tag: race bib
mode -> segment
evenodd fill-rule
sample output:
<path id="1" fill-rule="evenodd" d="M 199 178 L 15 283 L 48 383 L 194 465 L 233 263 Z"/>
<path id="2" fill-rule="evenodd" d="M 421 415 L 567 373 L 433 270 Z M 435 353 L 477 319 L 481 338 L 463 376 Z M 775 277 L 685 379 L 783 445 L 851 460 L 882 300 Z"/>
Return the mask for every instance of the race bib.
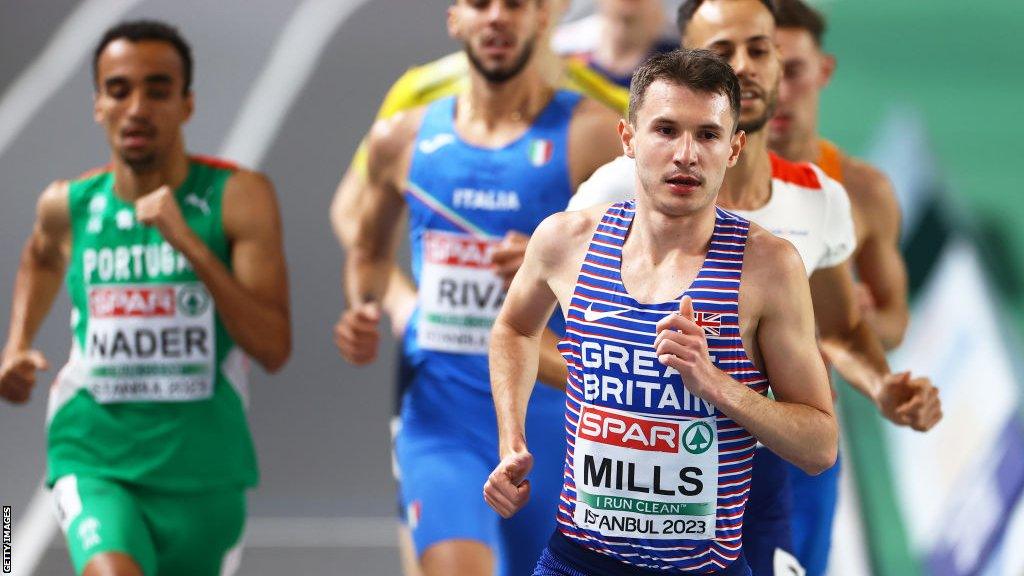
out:
<path id="1" fill-rule="evenodd" d="M 668 420 L 585 404 L 580 414 L 573 457 L 573 477 L 577 492 L 574 520 L 579 527 L 609 536 L 663 540 L 705 540 L 714 538 L 718 487 L 718 440 L 714 418 Z"/>
<path id="2" fill-rule="evenodd" d="M 212 397 L 215 378 L 215 358 L 216 350 L 213 300 L 200 282 L 156 285 L 111 285 L 93 286 L 88 289 L 89 318 L 82 361 L 82 376 L 95 399 L 102 403 L 157 401 L 194 401 Z"/>
<path id="3" fill-rule="evenodd" d="M 468 354 L 487 354 L 490 332 L 505 297 L 502 280 L 492 271 L 491 253 L 497 243 L 461 234 L 433 231 L 427 231 L 423 238 L 423 254 L 419 288 L 420 302 L 420 317 L 418 327 L 418 341 L 420 349 Z"/>

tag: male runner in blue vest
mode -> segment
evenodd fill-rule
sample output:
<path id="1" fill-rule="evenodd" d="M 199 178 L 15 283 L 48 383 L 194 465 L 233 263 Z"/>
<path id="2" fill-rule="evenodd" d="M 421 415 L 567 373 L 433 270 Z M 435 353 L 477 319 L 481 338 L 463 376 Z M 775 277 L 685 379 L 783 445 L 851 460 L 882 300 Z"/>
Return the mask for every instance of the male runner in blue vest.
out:
<path id="1" fill-rule="evenodd" d="M 522 574 L 532 568 L 553 525 L 562 459 L 561 393 L 547 388 L 534 399 L 535 417 L 528 426 L 542 449 L 544 478 L 538 480 L 538 505 L 523 518 L 505 523 L 479 499 L 479 489 L 497 458 L 497 436 L 486 362 L 490 326 L 505 296 L 505 281 L 493 268 L 491 255 L 511 231 L 528 236 L 543 218 L 563 208 L 578 184 L 620 151 L 614 128 L 615 115 L 597 102 L 551 87 L 539 72 L 533 49 L 550 13 L 542 0 L 459 0 L 449 8 L 448 32 L 463 43 L 472 69 L 468 90 L 376 123 L 368 140 L 368 187 L 346 263 L 345 283 L 349 308 L 342 318 L 338 336 L 347 359 L 360 365 L 374 359 L 379 341 L 379 305 L 390 279 L 400 213 L 408 207 L 414 273 L 418 287 L 418 305 L 405 336 L 405 355 L 415 375 L 402 403 L 402 429 L 396 441 L 402 498 L 423 572 L 427 575 L 490 575 L 497 557 L 501 574 Z"/>
<path id="2" fill-rule="evenodd" d="M 557 514 L 558 527 L 534 574 L 542 576 L 684 574 L 751 574 L 741 549 L 744 506 L 748 496 L 756 440 L 812 474 L 828 469 L 836 458 L 838 433 L 823 363 L 816 348 L 810 293 L 802 261 L 791 244 L 715 205 L 727 168 L 736 164 L 746 139 L 738 125 L 741 95 L 739 80 L 725 61 L 702 49 L 654 57 L 639 68 L 632 83 L 629 119 L 618 124 L 623 149 L 636 163 L 636 200 L 551 216 L 536 230 L 491 336 L 491 370 L 503 458 L 484 486 L 485 499 L 503 516 L 512 516 L 530 499 L 531 486 L 524 479 L 533 463 L 524 426 L 538 362 L 538 335 L 557 303 L 565 315 L 566 337 L 559 346 L 569 366 L 565 420 L 567 450 L 562 497 Z M 777 401 L 766 398 L 770 386 Z"/>

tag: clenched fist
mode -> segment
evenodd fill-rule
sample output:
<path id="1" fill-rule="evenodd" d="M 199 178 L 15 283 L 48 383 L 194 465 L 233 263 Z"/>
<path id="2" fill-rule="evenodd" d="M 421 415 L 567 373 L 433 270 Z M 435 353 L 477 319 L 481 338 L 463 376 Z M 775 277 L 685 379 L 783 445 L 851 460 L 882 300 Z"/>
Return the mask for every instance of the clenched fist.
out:
<path id="1" fill-rule="evenodd" d="M 910 427 L 915 430 L 922 432 L 929 430 L 942 419 L 942 410 L 937 388 L 933 386 L 928 378 L 920 377 L 912 378 L 909 371 L 896 374 L 890 374 L 886 376 L 874 400 L 883 416 L 896 424 Z"/>
<path id="2" fill-rule="evenodd" d="M 704 331 L 696 322 L 691 297 L 685 296 L 681 299 L 679 312 L 665 317 L 656 324 L 657 335 L 654 345 L 660 364 L 674 368 L 680 373 L 684 386 L 693 394 L 705 400 L 709 400 L 708 392 L 717 380 L 724 375 L 711 361 Z"/>
<path id="3" fill-rule="evenodd" d="M 509 518 L 521 509 L 528 502 L 530 495 L 530 481 L 525 479 L 533 465 L 533 456 L 526 449 L 507 454 L 489 476 L 483 488 L 483 493 L 485 501 L 504 518 Z"/>
<path id="4" fill-rule="evenodd" d="M 375 303 L 364 303 L 343 312 L 334 329 L 335 342 L 342 356 L 349 362 L 358 366 L 369 364 L 376 359 L 380 340 L 379 326 L 381 318 L 380 307 Z"/>
<path id="5" fill-rule="evenodd" d="M 37 379 L 36 372 L 40 370 L 47 370 L 49 366 L 43 354 L 37 350 L 28 350 L 6 354 L 0 366 L 0 396 L 13 403 L 25 403 L 29 398 Z"/>
<path id="6" fill-rule="evenodd" d="M 173 191 L 169 186 L 165 185 L 138 199 L 135 204 L 136 217 L 141 224 L 156 227 L 167 242 L 176 248 L 180 248 L 184 240 L 193 233 L 185 221 Z"/>

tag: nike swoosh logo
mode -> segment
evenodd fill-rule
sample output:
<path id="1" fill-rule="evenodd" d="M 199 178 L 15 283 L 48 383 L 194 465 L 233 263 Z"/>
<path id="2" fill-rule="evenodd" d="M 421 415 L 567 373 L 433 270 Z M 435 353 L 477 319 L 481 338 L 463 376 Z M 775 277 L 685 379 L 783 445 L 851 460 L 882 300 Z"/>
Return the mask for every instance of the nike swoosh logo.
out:
<path id="1" fill-rule="evenodd" d="M 585 321 L 592 322 L 605 318 L 615 316 L 627 311 L 626 309 L 618 309 L 601 312 L 592 310 L 593 303 L 591 303 L 586 310 L 584 310 L 583 316 Z"/>
<path id="2" fill-rule="evenodd" d="M 455 137 L 451 134 L 440 134 L 428 140 L 424 140 L 419 143 L 419 150 L 425 154 L 432 154 L 441 148 L 455 141 Z"/>

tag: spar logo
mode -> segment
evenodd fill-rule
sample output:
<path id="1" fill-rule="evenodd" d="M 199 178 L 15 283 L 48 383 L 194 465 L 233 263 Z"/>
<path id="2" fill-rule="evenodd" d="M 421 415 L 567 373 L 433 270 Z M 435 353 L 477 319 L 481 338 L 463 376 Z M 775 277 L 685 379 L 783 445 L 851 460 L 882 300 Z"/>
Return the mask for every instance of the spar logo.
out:
<path id="1" fill-rule="evenodd" d="M 185 286 L 180 291 L 178 295 L 178 303 L 183 313 L 188 316 L 194 317 L 202 315 L 209 307 L 210 303 L 210 298 L 205 289 L 200 286 Z"/>
<path id="2" fill-rule="evenodd" d="M 175 313 L 175 293 L 173 288 L 169 287 L 146 288 L 140 287 L 109 287 L 90 290 L 89 303 L 90 316 L 94 318 L 153 317 L 173 317 Z"/>
<path id="3" fill-rule="evenodd" d="M 489 241 L 462 235 L 433 232 L 428 232 L 424 237 L 425 258 L 431 263 L 452 266 L 476 268 L 488 268 L 492 267 L 491 254 L 494 245 Z"/>
<path id="4" fill-rule="evenodd" d="M 638 450 L 671 453 L 679 453 L 679 425 L 672 422 L 639 418 L 620 413 L 604 410 L 591 406 L 585 406 L 581 414 L 579 425 L 579 437 L 600 443 Z"/>
<path id="5" fill-rule="evenodd" d="M 690 454 L 700 454 L 705 452 L 713 445 L 714 437 L 714 432 L 709 424 L 701 420 L 690 425 L 683 434 L 683 446 Z"/>

